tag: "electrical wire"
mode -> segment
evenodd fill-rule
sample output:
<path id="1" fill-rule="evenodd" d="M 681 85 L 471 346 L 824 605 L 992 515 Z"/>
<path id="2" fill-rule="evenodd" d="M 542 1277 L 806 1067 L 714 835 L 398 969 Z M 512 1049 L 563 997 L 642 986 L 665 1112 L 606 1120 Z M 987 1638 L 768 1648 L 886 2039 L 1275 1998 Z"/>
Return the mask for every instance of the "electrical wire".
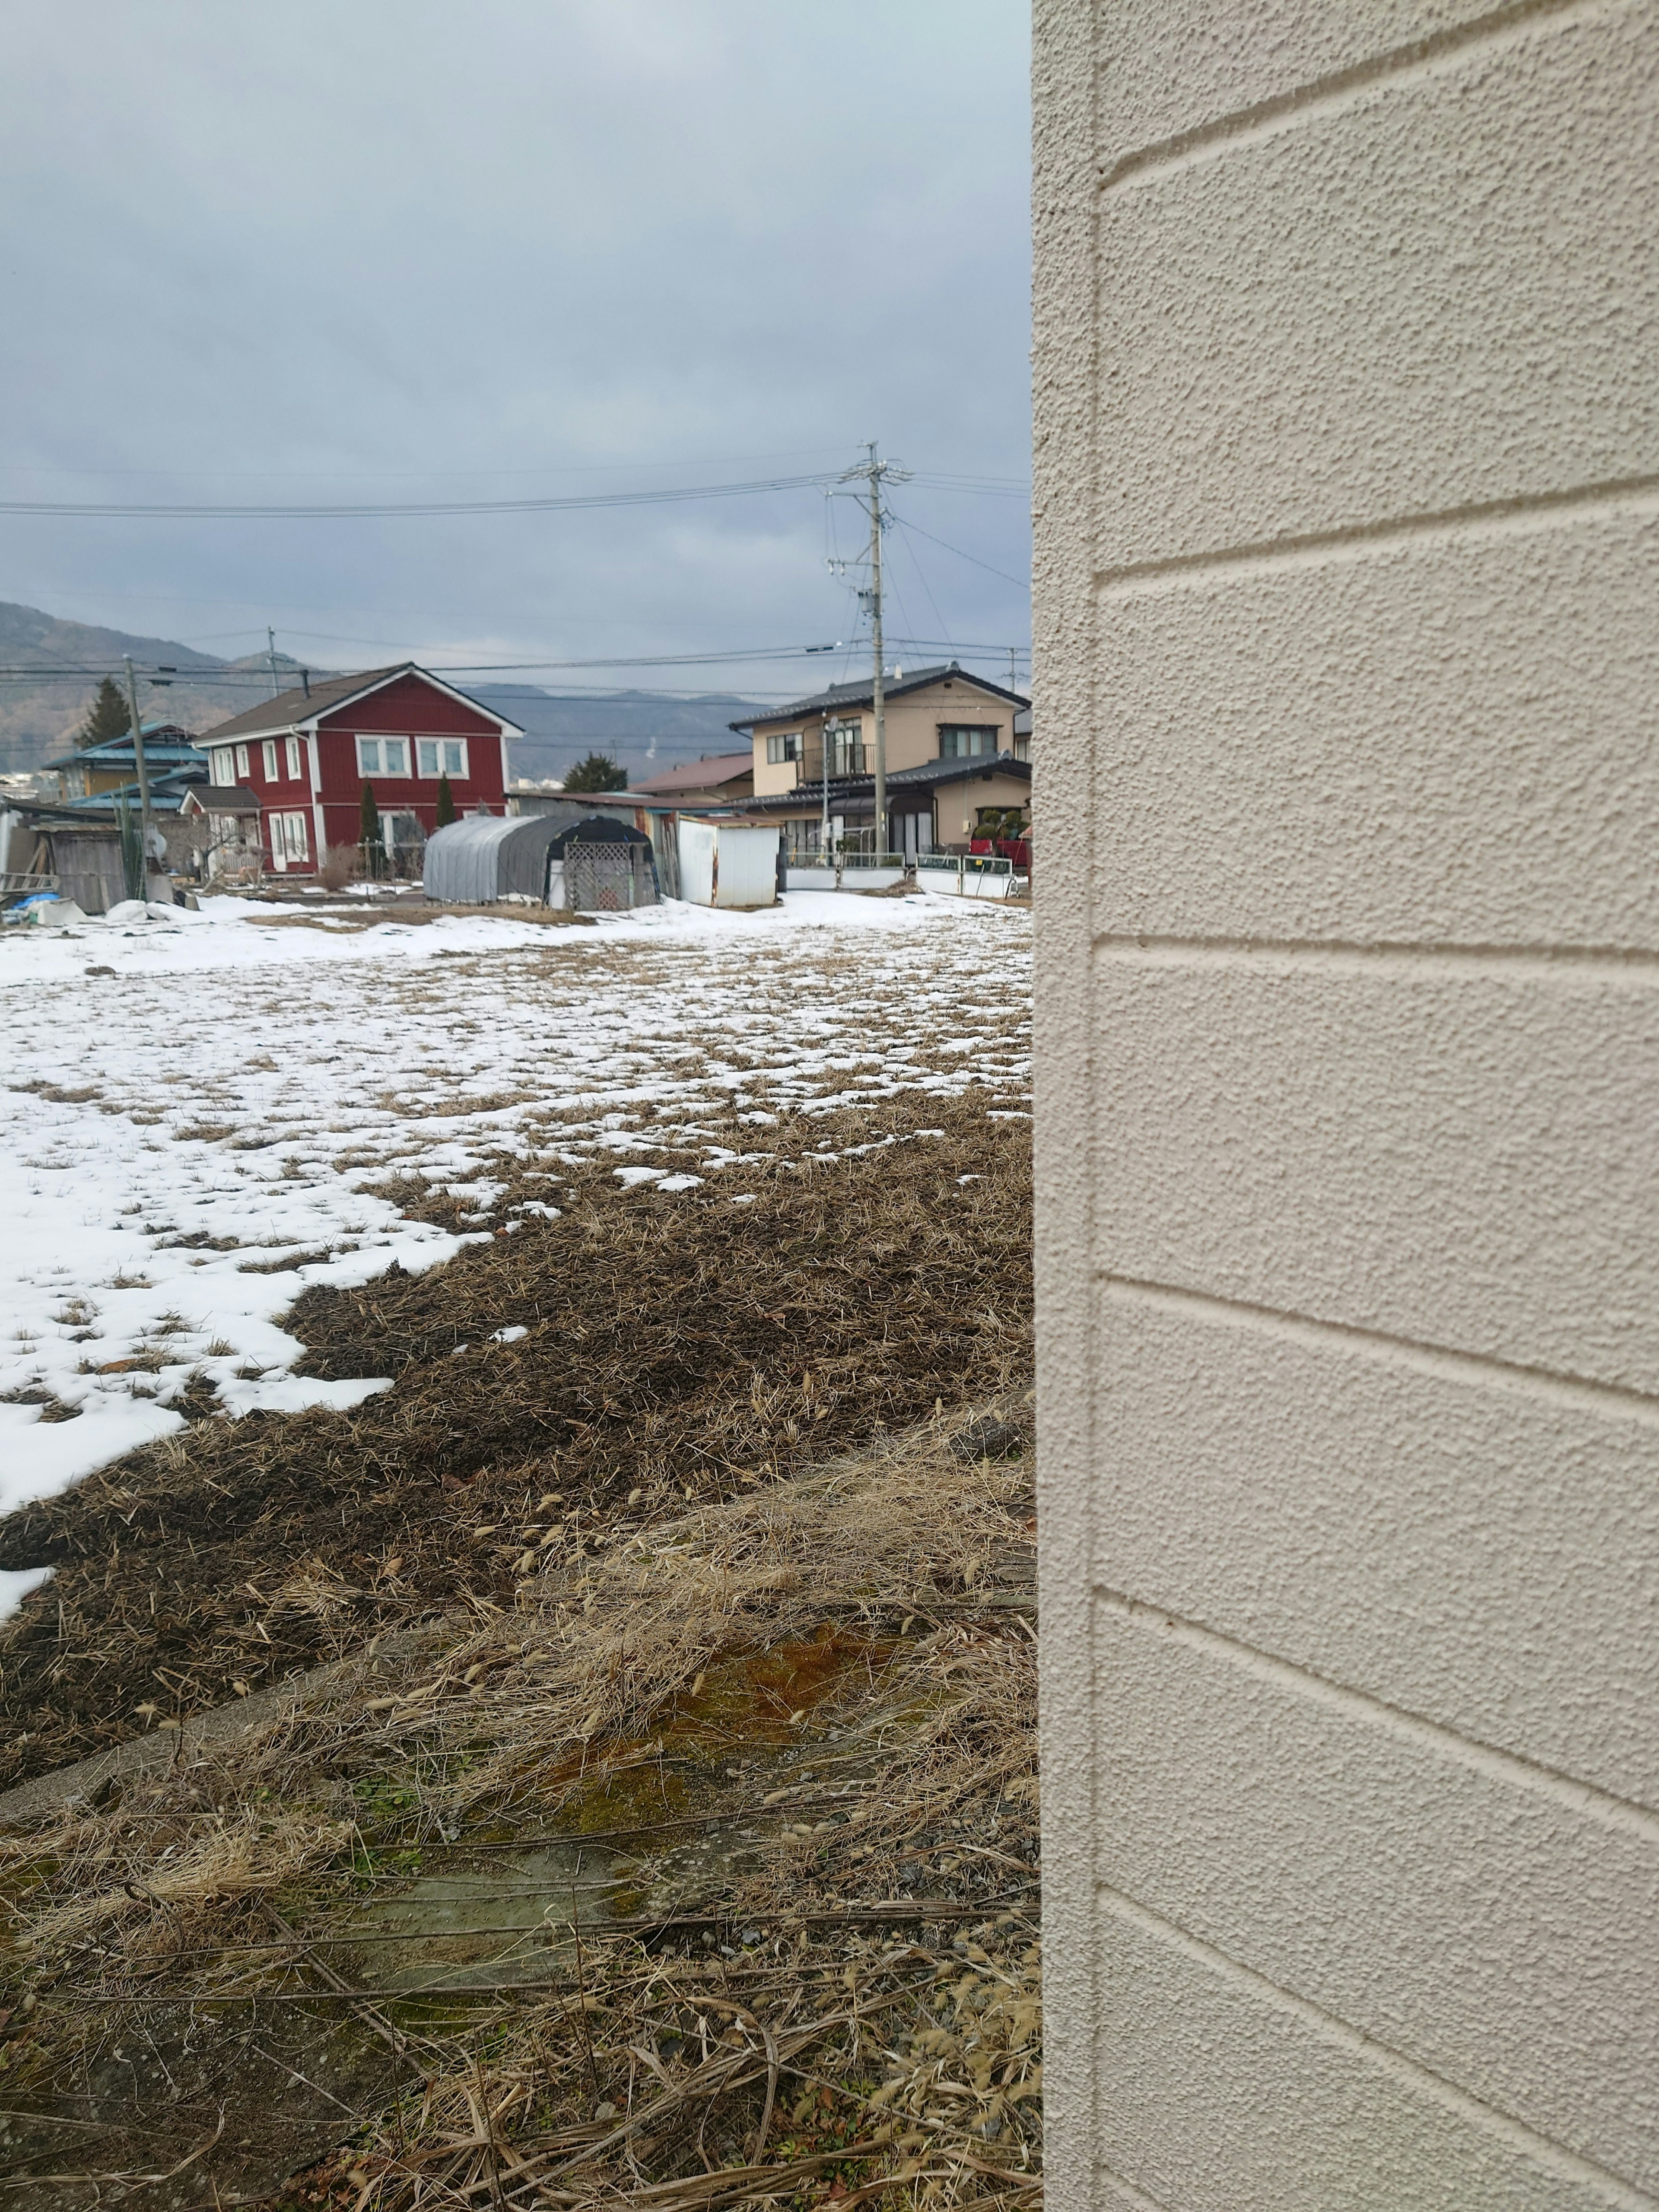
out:
<path id="1" fill-rule="evenodd" d="M 914 523 L 907 524 L 895 514 L 893 519 L 902 528 L 909 529 L 958 557 L 1028 592 L 1031 587 L 1029 579 L 1018 578 L 951 544 Z"/>
<path id="2" fill-rule="evenodd" d="M 529 498 L 442 501 L 292 503 L 195 503 L 0 500 L 0 513 L 35 517 L 183 520 L 362 520 L 433 518 L 451 515 L 507 515 L 664 505 L 769 495 L 834 484 L 838 479 L 821 472 L 727 483 L 565 495 Z M 989 483 L 918 476 L 912 480 L 930 488 L 988 493 L 1000 489 Z"/>
<path id="3" fill-rule="evenodd" d="M 720 484 L 566 495 L 523 499 L 386 502 L 206 504 L 0 500 L 0 512 L 19 515 L 198 520 L 301 520 L 382 519 L 543 513 L 669 504 L 765 495 L 820 486 L 830 479 L 819 473 Z"/>

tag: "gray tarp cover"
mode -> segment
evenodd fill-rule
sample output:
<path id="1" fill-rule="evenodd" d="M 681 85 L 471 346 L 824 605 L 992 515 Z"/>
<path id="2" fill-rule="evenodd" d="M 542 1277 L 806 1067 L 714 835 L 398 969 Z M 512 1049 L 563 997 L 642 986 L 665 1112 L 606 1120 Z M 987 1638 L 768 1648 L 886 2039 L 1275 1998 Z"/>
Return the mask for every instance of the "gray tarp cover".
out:
<path id="1" fill-rule="evenodd" d="M 544 896 L 548 847 L 558 835 L 560 824 L 543 817 L 467 817 L 435 831 L 426 842 L 422 885 L 428 898 L 454 903 L 490 903 L 512 892 L 539 901 Z"/>

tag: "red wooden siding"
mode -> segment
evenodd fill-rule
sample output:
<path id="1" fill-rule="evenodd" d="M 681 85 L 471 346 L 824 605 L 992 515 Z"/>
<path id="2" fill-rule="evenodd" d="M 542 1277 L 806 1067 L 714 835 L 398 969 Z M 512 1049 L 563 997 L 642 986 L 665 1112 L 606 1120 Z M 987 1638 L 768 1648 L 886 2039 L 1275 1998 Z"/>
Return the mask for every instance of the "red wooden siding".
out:
<path id="1" fill-rule="evenodd" d="M 415 743 L 420 738 L 459 737 L 468 739 L 468 775 L 449 779 L 457 814 L 481 809 L 497 814 L 504 811 L 503 744 L 498 726 L 479 710 L 450 696 L 412 674 L 325 716 L 319 725 L 320 790 L 329 844 L 355 844 L 358 838 L 362 782 L 355 741 L 359 735 L 402 737 L 409 742 L 411 768 L 416 759 Z M 435 829 L 438 780 L 413 775 L 368 777 L 380 813 L 413 812 L 428 835 Z M 278 804 L 282 786 L 271 792 L 271 805 Z"/>

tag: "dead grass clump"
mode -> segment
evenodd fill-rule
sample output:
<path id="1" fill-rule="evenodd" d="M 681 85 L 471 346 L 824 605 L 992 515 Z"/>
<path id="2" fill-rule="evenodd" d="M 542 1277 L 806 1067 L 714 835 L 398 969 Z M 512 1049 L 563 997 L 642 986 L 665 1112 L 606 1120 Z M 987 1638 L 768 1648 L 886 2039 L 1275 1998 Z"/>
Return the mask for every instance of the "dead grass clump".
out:
<path id="1" fill-rule="evenodd" d="M 328 891 L 339 892 L 356 878 L 362 869 L 362 854 L 357 847 L 349 846 L 325 846 L 319 854 L 317 869 L 317 879 Z"/>

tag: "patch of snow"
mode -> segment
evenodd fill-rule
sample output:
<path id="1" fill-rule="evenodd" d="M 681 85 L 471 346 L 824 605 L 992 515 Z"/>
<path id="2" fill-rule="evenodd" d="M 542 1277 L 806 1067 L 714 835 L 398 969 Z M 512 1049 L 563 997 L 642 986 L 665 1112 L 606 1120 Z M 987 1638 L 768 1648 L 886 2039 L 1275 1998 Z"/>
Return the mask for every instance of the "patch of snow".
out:
<path id="1" fill-rule="evenodd" d="M 298 1412 L 321 1406 L 335 1411 L 349 1411 L 368 1397 L 392 1387 L 392 1378 L 357 1378 L 333 1382 L 278 1373 L 248 1380 L 233 1379 L 220 1385 L 219 1395 L 231 1418 L 240 1418 L 252 1411 Z"/>
<path id="2" fill-rule="evenodd" d="M 21 1570 L 0 1570 L 0 1621 L 3 1621 L 33 1590 L 40 1587 L 50 1577 L 52 1569 L 48 1566 Z"/>
<path id="3" fill-rule="evenodd" d="M 728 1146 L 732 1107 L 763 1126 L 788 1116 L 880 1109 L 903 1092 L 953 1096 L 982 1084 L 1011 1115 L 1029 1088 L 1029 914 L 945 900 L 890 901 L 792 891 L 779 907 L 741 915 L 669 902 L 577 929 L 490 915 L 341 930 L 299 895 L 272 903 L 210 895 L 196 912 L 146 904 L 54 930 L 17 928 L 0 935 L 0 990 L 9 1056 L 0 1117 L 0 1510 L 49 1492 L 184 1423 L 173 1401 L 205 1381 L 228 1412 L 359 1403 L 384 1382 L 325 1384 L 291 1374 L 301 1346 L 279 1323 L 302 1285 L 352 1289 L 398 1264 L 416 1273 L 490 1237 L 488 1228 L 459 1235 L 404 1217 L 388 1190 L 409 1180 L 489 1209 L 525 1174 L 622 1157 L 622 1184 L 690 1189 L 698 1180 L 650 1155 L 696 1156 L 702 1176 L 772 1157 Z M 531 1200 L 507 1226 L 559 1208 Z M 31 1389 L 59 1407 L 3 1402 Z M 466 956 L 463 988 L 446 956 Z"/>

